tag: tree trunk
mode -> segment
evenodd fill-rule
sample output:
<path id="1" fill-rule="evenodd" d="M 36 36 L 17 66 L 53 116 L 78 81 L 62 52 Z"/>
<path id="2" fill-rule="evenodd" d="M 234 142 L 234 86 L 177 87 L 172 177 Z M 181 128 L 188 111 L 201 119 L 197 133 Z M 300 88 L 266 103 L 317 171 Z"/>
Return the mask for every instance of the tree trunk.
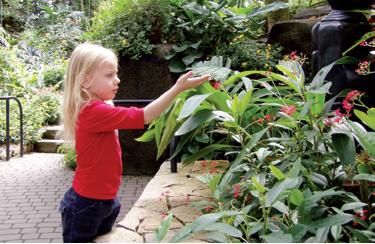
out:
<path id="1" fill-rule="evenodd" d="M 268 28 L 268 32 L 270 31 L 272 27 L 276 22 L 289 20 L 290 16 L 289 15 L 289 9 L 284 9 L 276 11 L 269 13 L 268 14 L 267 18 Z M 288 3 L 288 0 L 265 0 L 265 4 L 269 4 L 279 1 Z"/>

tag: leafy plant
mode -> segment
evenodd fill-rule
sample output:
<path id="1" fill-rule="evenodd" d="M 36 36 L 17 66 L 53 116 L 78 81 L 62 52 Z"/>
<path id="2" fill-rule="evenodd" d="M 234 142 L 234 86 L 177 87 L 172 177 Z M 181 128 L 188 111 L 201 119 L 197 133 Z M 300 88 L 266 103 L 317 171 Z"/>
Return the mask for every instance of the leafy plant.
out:
<path id="1" fill-rule="evenodd" d="M 173 6 L 166 0 L 159 0 L 155 1 L 147 0 L 138 1 L 130 0 L 118 0 L 114 1 L 103 1 L 100 5 L 92 20 L 92 27 L 89 32 L 85 35 L 88 40 L 100 41 L 105 46 L 113 49 L 125 56 L 135 59 L 139 59 L 143 55 L 150 54 L 153 48 L 155 43 L 161 43 L 165 40 L 167 31 L 170 28 L 171 20 L 170 14 L 175 12 Z"/>
<path id="2" fill-rule="evenodd" d="M 180 241 L 198 232 L 213 230 L 207 237 L 208 240 L 231 242 L 237 241 L 252 242 L 333 242 L 346 240 L 351 241 L 361 240 L 372 241 L 374 236 L 373 229 L 367 219 L 372 213 L 372 205 L 344 189 L 342 181 L 350 173 L 346 169 L 355 167 L 356 163 L 354 139 L 358 140 L 365 150 L 369 150 L 372 144 L 372 134 L 367 138 L 364 130 L 348 120 L 346 115 L 331 109 L 335 98 L 325 101 L 325 96 L 331 84 L 325 81 L 325 77 L 335 63 L 326 66 L 316 75 L 310 84 L 305 84 L 305 76 L 301 65 L 295 61 L 282 61 L 275 68 L 280 72 L 255 71 L 234 72 L 222 82 L 217 90 L 207 82 L 195 90 L 181 94 L 171 110 L 154 123 L 150 131 L 158 141 L 159 154 L 173 135 L 180 135 L 181 139 L 175 153 L 181 151 L 183 147 L 190 147 L 195 138 L 208 138 L 208 143 L 192 152 L 190 156 L 183 158 L 183 163 L 191 163 L 199 159 L 211 160 L 220 155 L 227 157 L 231 164 L 224 173 L 212 172 L 214 177 L 207 181 L 213 191 L 212 214 L 203 215 L 190 225 L 185 226 L 171 241 Z M 199 70 L 199 66 L 193 69 L 197 74 L 204 72 L 213 74 L 224 67 L 206 66 Z M 354 179 L 363 181 L 365 176 L 354 172 Z M 232 216 L 224 216 L 229 211 L 235 211 Z M 234 227 L 238 232 L 232 231 L 227 225 Z M 210 215 L 221 216 L 212 220 Z M 346 103 L 352 103 L 351 99 L 347 98 Z M 337 63 L 346 62 L 345 58 Z M 225 227 L 216 227 L 224 223 Z M 366 180 L 373 181 L 373 176 Z"/>
<path id="3" fill-rule="evenodd" d="M 64 154 L 64 158 L 62 160 L 65 166 L 70 167 L 68 168 L 74 169 L 77 167 L 76 156 L 76 151 L 72 148 L 66 145 L 62 145 L 57 149 L 58 153 L 62 153 Z"/>

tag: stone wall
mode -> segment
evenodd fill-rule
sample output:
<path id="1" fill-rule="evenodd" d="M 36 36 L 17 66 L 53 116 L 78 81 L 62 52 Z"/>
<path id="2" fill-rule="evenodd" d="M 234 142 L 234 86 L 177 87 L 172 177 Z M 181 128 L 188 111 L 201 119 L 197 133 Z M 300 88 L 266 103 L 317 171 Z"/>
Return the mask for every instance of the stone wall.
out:
<path id="1" fill-rule="evenodd" d="M 207 186 L 194 177 L 203 174 L 200 168 L 200 163 L 198 162 L 191 166 L 182 167 L 181 163 L 178 166 L 178 173 L 170 173 L 170 161 L 166 161 L 161 165 L 160 169 L 153 179 L 149 182 L 141 196 L 130 211 L 114 230 L 108 234 L 98 237 L 94 242 L 141 242 L 145 243 L 152 242 L 157 242 L 154 238 L 154 230 L 160 226 L 163 217 L 171 213 L 173 214 L 173 219 L 165 241 L 169 241 L 178 230 L 185 225 L 191 222 L 200 215 L 200 212 L 190 206 L 191 201 L 208 200 L 210 195 L 210 191 Z M 192 238 L 185 241 L 187 242 L 207 242 L 201 237 L 195 236 Z"/>

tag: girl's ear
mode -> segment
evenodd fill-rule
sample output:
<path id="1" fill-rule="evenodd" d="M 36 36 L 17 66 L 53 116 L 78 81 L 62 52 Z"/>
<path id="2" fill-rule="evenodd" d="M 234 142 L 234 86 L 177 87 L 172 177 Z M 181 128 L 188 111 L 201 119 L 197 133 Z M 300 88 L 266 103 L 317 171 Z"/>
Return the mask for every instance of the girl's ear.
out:
<path id="1" fill-rule="evenodd" d="M 82 87 L 86 89 L 87 89 L 89 88 L 91 84 L 90 79 L 88 74 L 85 74 L 84 77 L 83 82 L 82 80 L 81 87 Z"/>

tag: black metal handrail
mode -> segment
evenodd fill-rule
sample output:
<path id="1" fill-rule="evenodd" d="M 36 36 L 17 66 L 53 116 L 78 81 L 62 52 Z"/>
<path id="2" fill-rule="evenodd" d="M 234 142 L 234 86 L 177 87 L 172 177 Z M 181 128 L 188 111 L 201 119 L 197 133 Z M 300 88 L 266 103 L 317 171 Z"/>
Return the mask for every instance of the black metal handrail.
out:
<path id="1" fill-rule="evenodd" d="M 116 104 L 120 103 L 129 105 L 132 104 L 148 104 L 155 100 L 152 99 L 126 99 L 122 100 L 113 100 L 113 103 Z M 175 157 L 171 159 L 171 173 L 176 173 L 177 171 L 177 157 Z M 176 142 L 175 137 L 173 137 L 170 143 L 170 157 L 171 157 L 176 147 Z"/>
<path id="2" fill-rule="evenodd" d="M 19 108 L 20 114 L 20 130 L 19 128 L 20 134 L 20 155 L 22 158 L 23 154 L 23 114 L 22 105 L 18 98 L 11 96 L 2 96 L 4 97 L 0 97 L 0 100 L 5 100 L 6 102 L 6 161 L 9 161 L 10 157 L 10 137 L 9 133 L 10 115 L 10 100 L 13 99 L 17 102 Z"/>

